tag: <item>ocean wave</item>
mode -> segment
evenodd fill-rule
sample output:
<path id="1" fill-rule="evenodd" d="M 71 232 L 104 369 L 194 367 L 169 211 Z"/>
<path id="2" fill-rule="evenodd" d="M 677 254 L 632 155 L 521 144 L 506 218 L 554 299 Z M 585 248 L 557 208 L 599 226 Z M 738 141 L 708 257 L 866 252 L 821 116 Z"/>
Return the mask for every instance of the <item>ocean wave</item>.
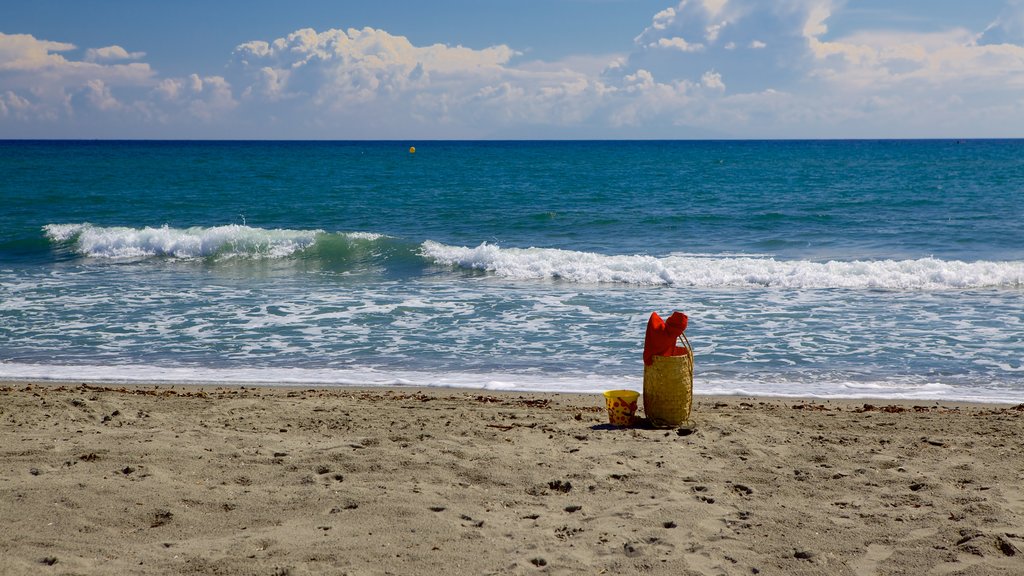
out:
<path id="1" fill-rule="evenodd" d="M 486 243 L 473 247 L 452 246 L 426 240 L 421 247 L 421 253 L 436 264 L 486 271 L 502 277 L 525 280 L 549 279 L 578 283 L 615 283 L 645 286 L 665 286 L 709 288 L 764 287 L 801 289 L 830 288 L 898 290 L 928 290 L 1024 287 L 1024 261 L 995 262 L 991 261 L 966 262 L 926 258 L 907 260 L 866 260 L 817 262 L 804 260 L 786 261 L 768 257 L 700 255 L 673 255 L 662 257 L 643 255 L 611 255 L 547 248 L 504 248 Z"/>
<path id="2" fill-rule="evenodd" d="M 513 280 L 551 280 L 583 284 L 611 284 L 705 288 L 766 288 L 809 289 L 828 288 L 926 291 L 1024 287 L 1024 261 L 966 261 L 929 258 L 898 260 L 780 260 L 765 254 L 673 254 L 659 257 L 640 254 L 613 255 L 553 248 L 504 248 L 487 242 L 474 247 L 448 245 L 431 240 L 418 244 L 372 232 L 327 232 L 323 230 L 266 229 L 241 225 L 180 228 L 168 227 L 104 227 L 80 222 L 76 224 L 48 224 L 42 228 L 49 242 L 78 256 L 99 259 L 131 259 L 164 258 L 208 261 L 281 259 L 292 258 L 339 270 L 370 268 L 416 274 L 423 266 L 431 264 L 466 270 L 479 270 Z"/>
<path id="3" fill-rule="evenodd" d="M 355 232 L 332 235 L 320 230 L 265 229 L 241 225 L 229 225 L 209 227 L 172 228 L 168 226 L 135 228 L 125 227 L 103 227 L 85 223 L 73 224 L 48 224 L 42 228 L 50 242 L 67 245 L 76 253 L 86 257 L 116 259 L 156 257 L 166 257 L 180 259 L 228 259 L 232 258 L 269 259 L 286 258 L 303 252 L 320 242 L 336 240 L 373 242 L 387 237 L 375 233 Z"/>

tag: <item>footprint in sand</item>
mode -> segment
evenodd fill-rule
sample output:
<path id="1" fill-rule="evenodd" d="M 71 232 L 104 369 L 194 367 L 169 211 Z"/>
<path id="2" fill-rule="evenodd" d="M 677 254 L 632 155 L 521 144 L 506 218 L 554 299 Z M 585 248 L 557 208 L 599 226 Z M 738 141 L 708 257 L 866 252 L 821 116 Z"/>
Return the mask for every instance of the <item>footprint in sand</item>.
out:
<path id="1" fill-rule="evenodd" d="M 878 567 L 879 563 L 889 558 L 893 553 L 893 548 L 879 544 L 870 544 L 864 556 L 852 564 L 856 576 L 874 576 L 878 574 Z"/>

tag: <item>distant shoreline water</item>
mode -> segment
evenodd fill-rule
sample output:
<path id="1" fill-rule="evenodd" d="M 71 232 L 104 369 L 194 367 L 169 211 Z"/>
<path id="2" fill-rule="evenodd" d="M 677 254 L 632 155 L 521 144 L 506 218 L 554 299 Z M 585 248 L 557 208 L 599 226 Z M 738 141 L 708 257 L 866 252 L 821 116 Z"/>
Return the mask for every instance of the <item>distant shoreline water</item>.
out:
<path id="1" fill-rule="evenodd" d="M 32 379 L 143 382 L 219 382 L 342 385 L 403 385 L 588 392 L 640 385 L 639 353 L 647 314 L 681 309 L 690 315 L 699 393 L 833 397 L 869 397 L 1024 402 L 1024 140 L 680 141 L 412 141 L 361 142 L 287 141 L 0 141 L 0 202 L 11 208 L 0 216 L 0 380 Z"/>

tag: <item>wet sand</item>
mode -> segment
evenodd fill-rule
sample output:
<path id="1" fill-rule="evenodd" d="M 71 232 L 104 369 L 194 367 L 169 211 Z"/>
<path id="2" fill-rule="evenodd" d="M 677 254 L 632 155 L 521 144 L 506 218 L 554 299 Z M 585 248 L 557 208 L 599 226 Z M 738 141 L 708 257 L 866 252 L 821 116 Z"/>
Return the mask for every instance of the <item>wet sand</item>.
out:
<path id="1" fill-rule="evenodd" d="M 601 396 L 448 390 L 84 385 L 8 383 L 0 387 L 0 574 L 397 574 L 683 574 L 981 575 L 1024 574 L 1024 407 L 927 402 L 845 401 L 696 397 L 693 430 L 609 427 Z"/>

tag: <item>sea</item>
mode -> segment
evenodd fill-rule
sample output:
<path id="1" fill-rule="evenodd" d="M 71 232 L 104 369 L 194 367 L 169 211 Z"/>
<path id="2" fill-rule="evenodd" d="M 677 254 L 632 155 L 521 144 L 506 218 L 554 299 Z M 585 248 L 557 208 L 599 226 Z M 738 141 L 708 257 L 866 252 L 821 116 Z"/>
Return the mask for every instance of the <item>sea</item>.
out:
<path id="1" fill-rule="evenodd" d="M 0 141 L 0 381 L 451 387 L 480 390 L 595 392 L 611 389 L 642 389 L 644 331 L 650 314 L 682 311 L 690 317 L 686 333 L 695 355 L 695 394 L 1024 403 L 1024 140 L 844 141 Z"/>

